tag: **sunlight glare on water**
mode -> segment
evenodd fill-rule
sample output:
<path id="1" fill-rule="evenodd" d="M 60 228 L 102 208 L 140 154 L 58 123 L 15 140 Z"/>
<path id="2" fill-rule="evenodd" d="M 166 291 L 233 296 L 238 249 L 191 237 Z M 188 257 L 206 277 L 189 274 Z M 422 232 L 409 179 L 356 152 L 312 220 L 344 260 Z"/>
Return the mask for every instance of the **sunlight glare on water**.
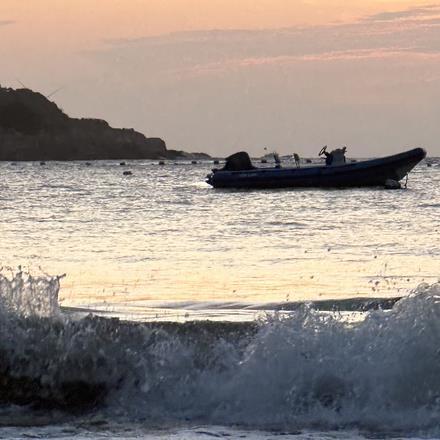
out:
<path id="1" fill-rule="evenodd" d="M 122 176 L 123 169 L 116 162 L 102 161 L 87 167 L 82 163 L 49 162 L 43 167 L 36 163 L 0 164 L 2 174 L 0 227 L 2 242 L 0 261 L 4 267 L 17 268 L 20 264 L 32 271 L 67 275 L 61 282 L 60 297 L 63 305 L 129 304 L 142 306 L 150 301 L 222 301 L 256 303 L 276 301 L 350 297 L 355 296 L 396 296 L 423 281 L 434 282 L 438 279 L 438 260 L 440 252 L 438 212 L 440 207 L 440 164 L 437 160 L 431 168 L 421 163 L 410 176 L 407 190 L 387 191 L 379 188 L 342 190 L 303 189 L 250 191 L 214 190 L 203 181 L 213 164 L 207 162 L 195 165 L 138 161 L 128 164 L 133 176 Z"/>

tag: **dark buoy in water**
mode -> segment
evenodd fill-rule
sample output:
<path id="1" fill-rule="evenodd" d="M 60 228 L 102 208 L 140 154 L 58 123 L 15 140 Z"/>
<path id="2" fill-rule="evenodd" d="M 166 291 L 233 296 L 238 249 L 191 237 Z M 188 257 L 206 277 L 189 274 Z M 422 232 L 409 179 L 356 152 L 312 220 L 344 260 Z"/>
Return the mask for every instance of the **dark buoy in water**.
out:
<path id="1" fill-rule="evenodd" d="M 265 159 L 261 159 L 261 163 L 264 164 L 268 163 L 267 162 L 267 160 Z"/>
<path id="2" fill-rule="evenodd" d="M 385 189 L 393 189 L 391 190 L 397 189 L 401 189 L 401 186 L 400 182 L 392 179 L 387 179 L 385 183 Z"/>
<path id="3" fill-rule="evenodd" d="M 130 171 L 125 171 L 124 170 L 123 175 L 126 176 L 132 175 L 132 172 Z"/>
<path id="4" fill-rule="evenodd" d="M 432 167 L 432 164 L 431 163 L 427 163 L 427 167 Z"/>
<path id="5" fill-rule="evenodd" d="M 219 160 L 215 160 L 214 159 L 213 164 L 218 165 L 219 164 Z"/>
<path id="6" fill-rule="evenodd" d="M 306 163 L 312 163 L 312 160 L 310 159 L 306 159 Z"/>
<path id="7" fill-rule="evenodd" d="M 160 165 L 165 165 L 165 161 L 162 161 L 162 160 L 157 163 Z"/>
<path id="8" fill-rule="evenodd" d="M 91 166 L 91 163 L 90 162 L 86 162 L 85 165 L 87 166 Z"/>
<path id="9" fill-rule="evenodd" d="M 120 162 L 119 165 L 121 166 L 125 166 L 126 164 L 126 162 Z"/>
<path id="10" fill-rule="evenodd" d="M 196 160 L 192 160 L 191 163 L 192 164 L 197 164 L 197 161 Z"/>
<path id="11" fill-rule="evenodd" d="M 10 163 L 11 166 L 15 166 L 18 164 L 15 162 Z"/>
<path id="12" fill-rule="evenodd" d="M 40 165 L 42 166 L 46 165 L 46 162 L 44 161 L 40 161 Z"/>

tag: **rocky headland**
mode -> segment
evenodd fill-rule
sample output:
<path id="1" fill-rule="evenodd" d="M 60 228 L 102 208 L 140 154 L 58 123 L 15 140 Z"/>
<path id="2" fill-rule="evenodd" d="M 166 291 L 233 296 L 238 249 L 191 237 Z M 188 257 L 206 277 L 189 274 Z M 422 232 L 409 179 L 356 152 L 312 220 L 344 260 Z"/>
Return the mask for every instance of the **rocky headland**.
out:
<path id="1" fill-rule="evenodd" d="M 133 129 L 119 129 L 110 127 L 106 121 L 99 119 L 83 118 L 79 119 L 69 117 L 54 103 L 41 94 L 28 89 L 14 89 L 0 87 L 0 161 L 93 160 L 116 159 L 174 159 L 203 158 L 197 153 L 187 153 L 182 151 L 168 150 L 164 141 L 159 138 L 148 138 Z M 210 158 L 202 153 L 203 157 Z"/>

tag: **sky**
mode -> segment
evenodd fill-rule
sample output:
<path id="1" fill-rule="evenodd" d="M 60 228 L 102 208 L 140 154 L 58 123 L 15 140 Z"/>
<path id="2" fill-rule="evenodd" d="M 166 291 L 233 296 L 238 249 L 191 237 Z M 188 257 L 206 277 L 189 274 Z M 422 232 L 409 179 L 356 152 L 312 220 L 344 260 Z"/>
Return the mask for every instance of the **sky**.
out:
<path id="1" fill-rule="evenodd" d="M 314 157 L 323 145 L 335 146 L 346 145 L 353 156 L 383 155 L 416 146 L 425 147 L 430 155 L 440 155 L 440 1 L 357 0 L 348 6 L 346 1 L 330 0 L 0 0 L 0 85 L 17 88 L 24 85 L 51 97 L 70 116 L 103 118 L 116 127 L 134 128 L 149 136 L 161 136 L 170 148 L 204 152 L 220 157 L 242 149 L 259 156 L 268 148 L 283 154 L 297 153 Z"/>

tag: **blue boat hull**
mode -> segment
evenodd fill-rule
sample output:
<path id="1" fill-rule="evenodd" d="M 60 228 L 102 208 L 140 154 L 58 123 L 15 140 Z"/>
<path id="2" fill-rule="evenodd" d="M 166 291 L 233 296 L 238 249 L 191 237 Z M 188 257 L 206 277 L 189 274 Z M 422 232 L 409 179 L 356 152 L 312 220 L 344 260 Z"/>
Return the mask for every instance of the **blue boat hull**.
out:
<path id="1" fill-rule="evenodd" d="M 419 148 L 391 156 L 359 162 L 349 163 L 338 166 L 322 166 L 298 168 L 258 168 L 241 171 L 231 171 L 215 170 L 207 176 L 207 183 L 216 188 L 246 188 L 250 189 L 261 188 L 312 187 L 337 188 L 384 186 L 388 179 L 399 181 L 403 178 L 422 160 L 426 157 L 426 150 Z"/>

